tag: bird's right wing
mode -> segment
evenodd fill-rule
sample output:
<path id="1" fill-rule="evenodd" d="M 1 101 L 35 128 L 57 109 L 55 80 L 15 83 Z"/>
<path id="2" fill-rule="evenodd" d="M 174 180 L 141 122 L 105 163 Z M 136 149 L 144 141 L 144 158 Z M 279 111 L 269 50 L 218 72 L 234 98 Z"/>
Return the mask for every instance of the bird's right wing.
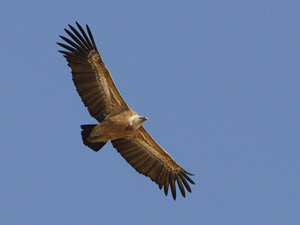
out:
<path id="1" fill-rule="evenodd" d="M 69 51 L 58 51 L 63 53 L 68 62 L 68 66 L 71 67 L 73 80 L 77 90 L 84 104 L 88 109 L 91 116 L 98 120 L 99 122 L 103 121 L 106 116 L 113 116 L 129 108 L 116 87 L 109 71 L 104 64 L 98 51 L 91 32 L 88 26 L 86 26 L 89 38 L 81 26 L 77 23 L 76 23 L 80 32 L 70 25 L 69 26 L 73 33 L 66 29 L 65 30 L 72 40 L 62 36 L 59 36 L 70 45 L 59 43 L 57 44 Z"/>

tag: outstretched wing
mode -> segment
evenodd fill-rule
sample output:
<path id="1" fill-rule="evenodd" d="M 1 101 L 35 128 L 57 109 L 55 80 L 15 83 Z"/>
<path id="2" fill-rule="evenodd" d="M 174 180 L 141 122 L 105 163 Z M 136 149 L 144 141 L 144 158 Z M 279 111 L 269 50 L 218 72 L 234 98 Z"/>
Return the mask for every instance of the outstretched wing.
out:
<path id="1" fill-rule="evenodd" d="M 61 36 L 62 39 L 70 45 L 59 43 L 57 44 L 69 51 L 58 51 L 65 55 L 64 56 L 68 62 L 68 66 L 71 68 L 73 80 L 77 90 L 84 104 L 88 108 L 89 114 L 100 122 L 103 121 L 106 116 L 112 116 L 117 114 L 128 108 L 127 104 L 126 104 L 115 85 L 109 71 L 104 64 L 98 51 L 91 32 L 88 26 L 86 25 L 88 36 L 81 26 L 76 22 L 79 31 L 70 25 L 69 26 L 73 33 L 65 28 L 65 30 L 71 39 Z"/>
<path id="2" fill-rule="evenodd" d="M 164 185 L 164 191 L 166 196 L 168 193 L 169 185 L 170 185 L 172 193 L 174 200 L 176 199 L 176 192 L 175 181 L 176 181 L 183 197 L 185 197 L 185 187 L 189 193 L 191 189 L 188 183 L 195 184 L 194 181 L 187 175 L 192 175 L 179 166 L 167 152 L 157 144 L 154 140 L 142 126 L 137 132 L 135 132 L 133 136 L 127 136 L 127 137 L 111 141 L 113 145 L 117 150 L 134 169 L 138 172 L 148 177 L 153 181 L 158 184 L 161 190 Z"/>

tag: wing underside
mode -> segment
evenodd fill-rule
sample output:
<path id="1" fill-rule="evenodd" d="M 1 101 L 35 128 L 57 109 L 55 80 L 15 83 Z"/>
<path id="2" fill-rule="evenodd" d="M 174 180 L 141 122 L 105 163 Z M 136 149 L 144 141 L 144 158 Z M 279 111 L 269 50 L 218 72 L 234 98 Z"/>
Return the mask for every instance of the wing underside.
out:
<path id="1" fill-rule="evenodd" d="M 71 31 L 65 29 L 66 33 L 69 35 L 70 39 L 62 36 L 60 36 L 68 45 L 61 43 L 57 43 L 62 47 L 68 51 L 60 51 L 64 56 L 68 62 L 68 66 L 71 68 L 73 81 L 80 96 L 84 104 L 88 108 L 89 114 L 100 122 L 108 115 L 112 116 L 128 108 L 128 107 L 116 87 L 109 71 L 104 64 L 98 51 L 91 32 L 88 26 L 86 26 L 88 35 L 77 22 L 78 31 L 69 24 Z"/>
<path id="2" fill-rule="evenodd" d="M 189 192 L 191 192 L 191 189 L 188 183 L 195 184 L 193 180 L 188 175 L 192 175 L 179 166 L 168 153 L 159 146 L 152 138 L 142 126 L 136 135 L 126 137 L 121 139 L 113 140 L 112 143 L 113 145 L 126 161 L 138 172 L 148 177 L 153 181 L 158 184 L 160 189 L 164 188 L 165 195 L 167 195 L 170 186 L 173 198 L 176 199 L 176 188 L 175 182 L 176 182 L 183 197 L 185 197 L 185 189 Z"/>

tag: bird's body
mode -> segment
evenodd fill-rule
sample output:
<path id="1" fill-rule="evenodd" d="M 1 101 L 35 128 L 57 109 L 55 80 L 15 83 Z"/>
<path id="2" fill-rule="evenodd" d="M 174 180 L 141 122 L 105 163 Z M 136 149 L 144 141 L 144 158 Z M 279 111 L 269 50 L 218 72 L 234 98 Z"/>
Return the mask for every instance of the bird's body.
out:
<path id="1" fill-rule="evenodd" d="M 95 127 L 92 131 L 89 136 L 89 141 L 93 143 L 98 142 L 107 142 L 110 140 L 115 140 L 121 138 L 123 138 L 127 136 L 134 135 L 134 133 L 142 124 L 148 118 L 139 116 L 137 113 L 130 109 L 128 109 L 118 114 L 108 118 L 103 121 L 96 126 Z"/>
<path id="2" fill-rule="evenodd" d="M 136 171 L 148 177 L 159 185 L 160 190 L 163 186 L 166 196 L 170 185 L 174 200 L 176 197 L 176 191 L 175 182 L 176 180 L 181 193 L 185 198 L 185 189 L 191 193 L 191 189 L 188 183 L 194 184 L 194 181 L 187 175 L 192 175 L 179 166 L 167 152 L 160 146 L 159 146 L 143 127 L 142 123 L 149 118 L 140 116 L 130 108 L 123 99 L 115 85 L 110 73 L 104 64 L 98 51 L 91 32 L 87 25 L 88 36 L 78 23 L 76 23 L 80 32 L 70 25 L 69 26 L 73 33 L 66 29 L 64 29 L 73 40 L 60 36 L 68 45 L 57 43 L 68 51 L 60 51 L 68 61 L 68 65 L 72 70 L 72 78 L 78 92 L 84 104 L 88 109 L 91 116 L 98 120 L 99 124 L 85 125 L 81 125 L 82 131 L 81 133 L 84 144 L 95 151 L 99 151 L 108 141 L 111 141 L 113 146 Z"/>

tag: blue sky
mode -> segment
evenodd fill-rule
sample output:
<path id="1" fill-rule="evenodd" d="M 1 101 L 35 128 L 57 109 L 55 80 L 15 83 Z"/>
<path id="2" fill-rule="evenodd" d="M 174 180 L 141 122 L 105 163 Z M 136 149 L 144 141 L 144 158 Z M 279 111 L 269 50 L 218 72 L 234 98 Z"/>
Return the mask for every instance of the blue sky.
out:
<path id="1" fill-rule="evenodd" d="M 0 224 L 7 224 L 170 224 L 251 225 L 300 224 L 300 122 L 299 118 L 300 110 L 299 37 L 300 1 L 95 1 L 4 1 L 0 3 L 1 52 L 0 56 L 1 68 L 0 85 L 1 89 L 0 174 Z M 70 71 L 56 44 L 68 24 L 74 25 L 76 20 L 83 25 L 89 24 L 104 62 L 111 72 L 117 86 L 129 106 L 141 115 L 148 116 L 145 127 L 158 143 L 167 150 L 184 169 L 197 175 L 193 177 L 196 183 L 185 199 L 179 195 L 175 203 L 170 195 L 166 197 L 151 180 L 135 172 L 109 143 L 97 154 L 81 144 L 80 124 L 95 123 L 81 101 L 72 82 Z"/>

